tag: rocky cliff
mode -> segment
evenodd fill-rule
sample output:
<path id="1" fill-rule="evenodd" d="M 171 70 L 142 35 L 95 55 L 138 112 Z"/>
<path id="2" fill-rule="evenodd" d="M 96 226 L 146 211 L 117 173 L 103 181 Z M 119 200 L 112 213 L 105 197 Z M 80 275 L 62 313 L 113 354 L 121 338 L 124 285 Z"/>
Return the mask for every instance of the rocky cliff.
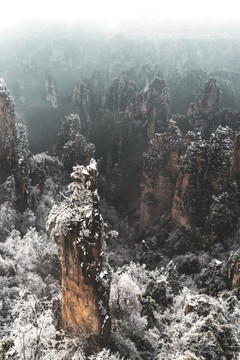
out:
<path id="1" fill-rule="evenodd" d="M 85 137 L 82 134 L 82 125 L 80 116 L 77 114 L 71 114 L 65 118 L 63 125 L 57 137 L 57 142 L 55 148 L 55 153 L 63 163 L 67 170 L 71 170 L 74 165 L 81 164 L 85 165 L 89 164 L 90 160 L 95 154 L 95 146 L 87 141 Z"/>
<path id="2" fill-rule="evenodd" d="M 91 124 L 90 109 L 90 105 L 88 91 L 87 85 L 83 82 L 79 80 L 74 86 L 73 91 L 72 99 L 73 103 L 73 108 L 75 113 L 79 114 L 80 120 L 80 128 L 83 135 L 87 134 L 87 133 Z"/>
<path id="3" fill-rule="evenodd" d="M 149 139 L 153 138 L 155 132 L 162 132 L 167 130 L 167 125 L 169 120 L 171 116 L 170 103 L 170 95 L 169 90 L 165 81 L 165 80 L 156 77 L 151 84 L 147 92 L 146 101 L 147 114 L 148 124 L 147 134 Z"/>
<path id="4" fill-rule="evenodd" d="M 193 127 L 198 129 L 202 134 L 206 135 L 210 134 L 206 131 L 211 129 L 211 125 L 215 116 L 220 112 L 221 106 L 221 92 L 216 82 L 216 78 L 211 78 L 205 82 L 201 88 L 199 93 L 197 97 L 195 98 L 194 102 L 190 104 L 188 112 L 189 121 Z"/>
<path id="5" fill-rule="evenodd" d="M 238 186 L 240 189 L 240 133 L 237 133 L 235 136 L 233 151 L 232 158 L 232 178 L 235 179 Z"/>
<path id="6" fill-rule="evenodd" d="M 13 98 L 11 97 L 10 93 L 7 89 L 6 85 L 3 79 L 0 79 L 0 132 L 1 136 L 0 141 L 0 170 L 1 168 L 0 177 L 0 183 L 4 182 L 8 176 L 12 173 L 15 140 L 16 140 L 15 114 Z"/>
<path id="7" fill-rule="evenodd" d="M 216 83 L 216 79 L 215 78 L 211 78 L 203 84 L 198 95 L 192 104 L 190 104 L 188 114 L 189 117 L 204 117 L 213 118 L 219 112 L 221 105 L 221 93 L 219 88 Z"/>
<path id="8" fill-rule="evenodd" d="M 94 116 L 97 110 L 104 107 L 106 101 L 106 97 L 103 79 L 101 72 L 95 70 L 92 75 L 89 81 L 89 100 L 91 105 L 90 108 L 90 112 L 92 116 Z"/>
<path id="9" fill-rule="evenodd" d="M 60 177 L 57 181 L 56 174 L 62 173 L 62 168 L 60 163 L 55 161 L 45 154 L 34 157 L 30 151 L 26 127 L 23 125 L 15 122 L 15 114 L 13 98 L 11 96 L 4 81 L 0 81 L 0 100 L 1 104 L 0 115 L 0 199 L 0 205 L 5 202 L 9 203 L 11 207 L 18 211 L 22 212 L 29 208 L 34 211 L 44 190 L 47 177 L 53 178 L 58 183 L 62 182 Z"/>
<path id="10" fill-rule="evenodd" d="M 227 275 L 228 285 L 230 289 L 232 289 L 239 288 L 240 284 L 240 251 L 238 250 L 230 256 L 228 263 L 228 271 Z"/>
<path id="11" fill-rule="evenodd" d="M 1 193 L 1 202 L 10 201 L 14 207 L 20 210 L 25 210 L 30 203 L 31 193 L 30 195 L 31 176 L 34 171 L 34 163 L 29 148 L 26 132 L 26 128 L 21 124 L 16 124 L 15 119 L 14 101 L 7 89 L 5 82 L 1 79 L 0 86 L 0 129 L 1 133 L 0 142 L 0 185 L 3 190 Z"/>
<path id="12" fill-rule="evenodd" d="M 130 80 L 127 75 L 125 71 L 123 70 L 119 76 L 119 77 L 114 80 L 113 83 L 109 89 L 106 105 L 114 114 L 118 114 L 121 111 L 125 111 L 127 105 L 131 104 L 135 105 L 136 103 L 136 95 L 137 91 L 135 82 Z"/>
<path id="13" fill-rule="evenodd" d="M 88 340 L 88 344 L 103 346 L 107 344 L 110 332 L 110 321 L 108 309 L 109 289 L 109 272 L 104 253 L 104 239 L 103 224 L 99 209 L 99 200 L 97 190 L 97 174 L 96 163 L 92 160 L 88 167 L 79 166 L 75 167 L 72 176 L 76 181 L 68 186 L 72 194 L 58 207 L 54 207 L 51 212 L 48 222 L 48 227 L 51 231 L 52 237 L 61 244 L 62 274 L 61 328 L 64 330 L 79 336 L 83 334 Z"/>
<path id="14" fill-rule="evenodd" d="M 53 108 L 57 108 L 58 106 L 57 91 L 56 86 L 56 82 L 50 69 L 49 68 L 46 72 L 45 85 L 45 98 L 47 102 Z"/>
<path id="15" fill-rule="evenodd" d="M 189 143 L 185 152 L 181 157 L 178 168 L 179 169 L 177 179 L 175 193 L 172 206 L 172 218 L 175 224 L 179 227 L 189 225 L 203 228 L 206 230 L 210 227 L 214 233 L 219 235 L 230 230 L 231 225 L 236 221 L 236 209 L 232 203 L 236 195 L 237 190 L 235 184 L 231 179 L 232 154 L 233 144 L 232 137 L 233 135 L 231 129 L 220 126 L 207 141 L 202 140 L 199 133 L 199 138 Z"/>
<path id="16" fill-rule="evenodd" d="M 141 188 L 141 206 L 140 211 L 141 215 L 140 222 L 140 231 L 143 231 L 147 227 L 152 225 L 163 215 L 168 215 L 171 213 L 173 197 L 174 195 L 178 171 L 178 167 L 181 145 L 182 136 L 180 131 L 175 122 L 171 120 L 169 123 L 168 131 L 162 134 L 155 133 L 155 137 L 150 142 L 148 152 L 143 154 L 143 174 Z"/>
<path id="17" fill-rule="evenodd" d="M 122 71 L 119 77 L 114 80 L 112 85 L 109 89 L 105 106 L 105 110 L 99 111 L 93 122 L 92 135 L 90 139 L 96 146 L 96 153 L 98 158 L 101 158 L 102 169 L 108 181 L 103 185 L 107 190 L 104 194 L 111 203 L 118 207 L 123 205 L 128 212 L 130 207 L 135 210 L 130 210 L 135 213 L 137 208 L 140 194 L 139 180 L 142 170 L 142 152 L 146 150 L 148 139 L 151 139 L 156 131 L 167 130 L 170 117 L 170 95 L 165 80 L 155 77 L 145 92 L 137 90 L 136 82 L 130 80 L 126 71 Z M 106 141 L 100 141 L 104 137 Z"/>
<path id="18" fill-rule="evenodd" d="M 180 138 L 179 132 L 175 131 L 175 137 L 173 131 L 155 135 L 155 139 L 150 141 L 148 152 L 144 154 L 143 161 L 140 232 L 158 222 L 163 215 L 169 216 L 177 228 L 186 227 L 192 227 L 200 229 L 203 244 L 208 245 L 223 238 L 232 232 L 236 225 L 238 216 L 239 202 L 239 135 L 228 126 L 222 126 L 224 115 L 219 113 L 220 105 L 220 91 L 216 84 L 215 79 L 211 79 L 203 85 L 194 103 L 190 108 L 188 116 L 192 123 L 193 130 L 187 133 L 184 140 Z M 229 113 L 227 118 L 238 117 Z M 169 128 L 176 129 L 176 125 Z M 226 120 L 225 124 L 231 122 Z"/>

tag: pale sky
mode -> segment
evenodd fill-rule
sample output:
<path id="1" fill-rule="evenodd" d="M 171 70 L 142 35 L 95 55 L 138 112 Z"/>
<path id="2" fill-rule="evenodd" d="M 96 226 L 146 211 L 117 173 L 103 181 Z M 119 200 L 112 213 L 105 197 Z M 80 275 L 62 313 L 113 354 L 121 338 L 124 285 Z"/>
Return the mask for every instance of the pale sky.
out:
<path id="1" fill-rule="evenodd" d="M 125 21 L 140 21 L 144 20 L 151 22 L 165 20 L 180 22 L 184 22 L 199 23 L 207 21 L 214 23 L 222 22 L 229 23 L 240 21 L 240 0 L 232 0 L 224 1 L 218 0 L 203 0 L 194 2 L 193 0 L 101 0 L 39 0 L 3 0 L 1 4 L 1 15 L 0 26 L 5 26 L 37 18 L 49 18 L 62 19 L 71 23 L 78 20 L 93 20 L 110 26 Z"/>

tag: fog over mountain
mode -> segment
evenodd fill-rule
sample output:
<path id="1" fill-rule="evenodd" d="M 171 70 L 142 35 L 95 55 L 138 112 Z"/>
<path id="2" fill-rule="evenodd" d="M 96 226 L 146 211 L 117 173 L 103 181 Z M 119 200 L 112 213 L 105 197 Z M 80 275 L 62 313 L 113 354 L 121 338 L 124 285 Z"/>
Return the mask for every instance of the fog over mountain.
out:
<path id="1" fill-rule="evenodd" d="M 152 33 L 159 29 L 166 30 L 169 34 L 177 36 L 178 29 L 183 27 L 186 36 L 187 30 L 198 29 L 198 37 L 203 32 L 205 36 L 215 28 L 215 35 L 220 32 L 223 35 L 228 28 L 234 34 L 239 23 L 239 4 L 237 0 L 230 0 L 227 4 L 214 1 L 203 0 L 199 6 L 194 6 L 190 0 L 177 1 L 173 0 L 167 2 L 163 1 L 151 0 L 147 2 L 143 1 L 130 1 L 124 0 L 118 3 L 114 3 L 109 0 L 85 2 L 80 3 L 75 0 L 70 0 L 67 5 L 63 2 L 52 1 L 50 2 L 45 0 L 33 4 L 30 0 L 24 0 L 20 2 L 15 1 L 2 3 L 2 10 L 1 29 L 5 28 L 9 29 L 14 26 L 28 22 L 32 22 L 33 26 L 37 20 L 46 21 L 62 21 L 69 25 L 80 23 L 86 23 L 100 27 L 106 31 L 118 32 L 131 30 L 133 28 L 141 32 L 141 28 L 147 29 Z"/>
<path id="2" fill-rule="evenodd" d="M 240 61 L 240 16 L 238 1 L 231 0 L 227 3 L 203 1 L 197 4 L 188 1 L 125 1 L 115 3 L 108 0 L 84 2 L 70 0 L 66 3 L 52 1 L 32 2 L 25 0 L 1 4 L 0 63 L 0 360 L 240 360 Z"/>

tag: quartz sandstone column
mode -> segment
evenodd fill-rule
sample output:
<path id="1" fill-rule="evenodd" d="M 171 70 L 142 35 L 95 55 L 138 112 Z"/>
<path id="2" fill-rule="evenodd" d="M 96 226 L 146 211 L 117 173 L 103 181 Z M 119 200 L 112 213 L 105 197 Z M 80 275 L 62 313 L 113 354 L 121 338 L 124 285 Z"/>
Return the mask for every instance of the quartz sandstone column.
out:
<path id="1" fill-rule="evenodd" d="M 148 152 L 143 154 L 143 172 L 141 188 L 141 197 L 140 212 L 141 216 L 140 221 L 140 234 L 149 227 L 157 223 L 163 215 L 167 216 L 171 214 L 172 204 L 178 171 L 178 167 L 181 145 L 182 136 L 174 121 L 170 120 L 169 125 L 168 132 L 161 134 L 156 133 L 154 138 L 149 143 L 149 147 Z"/>
<path id="2" fill-rule="evenodd" d="M 3 79 L 0 79 L 0 183 L 4 182 L 8 176 L 12 174 L 13 161 L 15 141 L 16 141 L 15 114 L 13 98 L 12 97 L 7 89 L 6 85 Z"/>
<path id="3" fill-rule="evenodd" d="M 91 160 L 90 165 L 85 168 L 79 165 L 75 167 L 72 176 L 76 181 L 69 185 L 69 190 L 73 193 L 58 207 L 54 207 L 50 214 L 47 226 L 51 229 L 53 238 L 59 242 L 61 246 L 62 274 L 61 326 L 64 331 L 69 332 L 75 335 L 85 335 L 89 343 L 104 346 L 107 344 L 110 332 L 110 322 L 108 304 L 109 297 L 110 281 L 108 267 L 104 254 L 104 236 L 102 219 L 98 208 L 99 202 L 96 179 L 97 175 L 96 162 Z"/>

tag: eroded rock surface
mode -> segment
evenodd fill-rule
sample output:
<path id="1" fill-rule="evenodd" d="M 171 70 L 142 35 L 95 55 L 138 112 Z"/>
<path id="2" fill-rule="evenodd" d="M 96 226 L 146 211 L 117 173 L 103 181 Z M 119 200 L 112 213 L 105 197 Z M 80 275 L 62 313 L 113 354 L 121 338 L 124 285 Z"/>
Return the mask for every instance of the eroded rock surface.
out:
<path id="1" fill-rule="evenodd" d="M 156 133 L 154 139 L 151 140 L 149 144 L 149 149 L 147 153 L 144 153 L 143 160 L 143 174 L 141 198 L 141 208 L 140 231 L 142 231 L 147 227 L 152 225 L 163 215 L 168 215 L 171 213 L 172 205 L 176 182 L 181 144 L 181 133 L 174 121 L 170 121 L 168 132 L 161 134 Z"/>
<path id="2" fill-rule="evenodd" d="M 230 289 L 234 289 L 240 286 L 240 249 L 230 256 L 228 263 L 228 272 L 227 276 L 228 284 Z"/>
<path id="3" fill-rule="evenodd" d="M 216 84 L 215 79 L 211 79 L 203 85 L 188 115 L 193 127 L 193 131 L 188 131 L 184 141 L 180 136 L 174 137 L 171 131 L 160 134 L 155 134 L 155 138 L 149 142 L 149 151 L 143 155 L 143 172 L 142 183 L 140 232 L 157 223 L 162 216 L 170 216 L 177 229 L 191 227 L 200 229 L 203 244 L 208 246 L 217 240 L 221 240 L 226 236 L 231 234 L 237 223 L 239 207 L 239 180 L 240 176 L 239 133 L 236 134 L 237 126 L 239 120 L 235 122 L 234 130 L 225 124 L 232 124 L 234 118 L 238 118 L 236 114 L 231 114 L 227 112 L 219 113 L 220 107 L 220 91 Z"/>
<path id="4" fill-rule="evenodd" d="M 0 82 L 0 135 L 1 133 L 0 142 L 0 183 L 4 182 L 6 179 L 12 172 L 14 153 L 14 149 L 16 137 L 15 116 L 14 104 L 13 99 L 9 92 L 3 79 L 1 79 Z"/>
<path id="5" fill-rule="evenodd" d="M 108 306 L 109 294 L 109 273 L 104 251 L 104 239 L 103 224 L 99 209 L 99 200 L 97 190 L 97 174 L 96 163 L 92 160 L 88 167 L 76 166 L 72 175 L 76 182 L 69 185 L 69 190 L 73 193 L 58 207 L 54 207 L 51 212 L 48 222 L 48 226 L 52 231 L 53 238 L 61 244 L 62 274 L 62 292 L 61 315 L 61 325 L 62 329 L 78 335 L 83 334 L 89 339 L 89 343 L 105 346 L 107 344 L 110 332 L 110 322 Z"/>
<path id="6" fill-rule="evenodd" d="M 56 87 L 56 83 L 53 75 L 51 69 L 48 69 L 46 72 L 45 85 L 45 98 L 46 100 L 52 108 L 57 108 L 58 106 L 57 91 Z"/>
<path id="7" fill-rule="evenodd" d="M 63 163 L 65 168 L 70 171 L 74 165 L 81 164 L 88 165 L 91 159 L 95 154 L 95 146 L 87 141 L 85 137 L 82 134 L 82 125 L 80 117 L 78 114 L 72 114 L 67 116 L 59 133 L 58 132 L 57 143 L 55 149 L 56 154 Z"/>
<path id="8" fill-rule="evenodd" d="M 91 124 L 90 109 L 90 105 L 88 91 L 87 85 L 83 82 L 79 81 L 74 85 L 72 98 L 74 110 L 78 115 L 79 113 L 80 121 L 80 127 L 81 131 L 84 135 L 88 132 L 90 124 Z"/>
<path id="9" fill-rule="evenodd" d="M 170 102 L 170 95 L 169 90 L 166 83 L 164 79 L 159 79 L 161 78 L 156 77 L 151 84 L 147 93 L 146 102 L 148 123 L 148 127 L 147 134 L 149 139 L 153 138 L 155 132 L 162 132 L 167 130 L 168 122 L 171 117 Z"/>
<path id="10" fill-rule="evenodd" d="M 127 106 L 130 104 L 136 105 L 136 103 L 137 91 L 135 82 L 130 80 L 129 79 L 125 71 L 123 70 L 118 78 L 115 79 L 109 90 L 107 100 L 106 106 L 115 114 L 117 114 L 121 111 L 125 111 Z"/>
<path id="11" fill-rule="evenodd" d="M 21 124 L 16 124 L 15 119 L 14 101 L 7 88 L 5 83 L 2 79 L 0 82 L 0 158 L 0 184 L 3 189 L 1 193 L 1 202 L 10 201 L 12 205 L 20 210 L 26 209 L 30 203 L 31 193 L 30 195 L 31 176 L 34 172 L 35 165 L 30 152 L 25 126 Z"/>
<path id="12" fill-rule="evenodd" d="M 227 128 L 219 127 L 209 140 L 205 141 L 200 138 L 188 143 L 188 146 L 184 154 L 180 159 L 179 168 L 172 211 L 172 217 L 177 226 L 185 226 L 189 225 L 204 226 L 209 216 L 213 218 L 216 206 L 220 204 L 220 197 L 223 196 L 224 192 L 230 188 L 230 178 L 233 142 L 231 129 Z"/>
<path id="13" fill-rule="evenodd" d="M 206 131 L 206 123 L 211 123 L 213 119 L 219 112 L 221 108 L 221 93 L 219 88 L 216 83 L 216 78 L 211 78 L 204 83 L 198 95 L 194 101 L 189 107 L 188 114 L 189 120 L 192 125 L 202 131 Z"/>

